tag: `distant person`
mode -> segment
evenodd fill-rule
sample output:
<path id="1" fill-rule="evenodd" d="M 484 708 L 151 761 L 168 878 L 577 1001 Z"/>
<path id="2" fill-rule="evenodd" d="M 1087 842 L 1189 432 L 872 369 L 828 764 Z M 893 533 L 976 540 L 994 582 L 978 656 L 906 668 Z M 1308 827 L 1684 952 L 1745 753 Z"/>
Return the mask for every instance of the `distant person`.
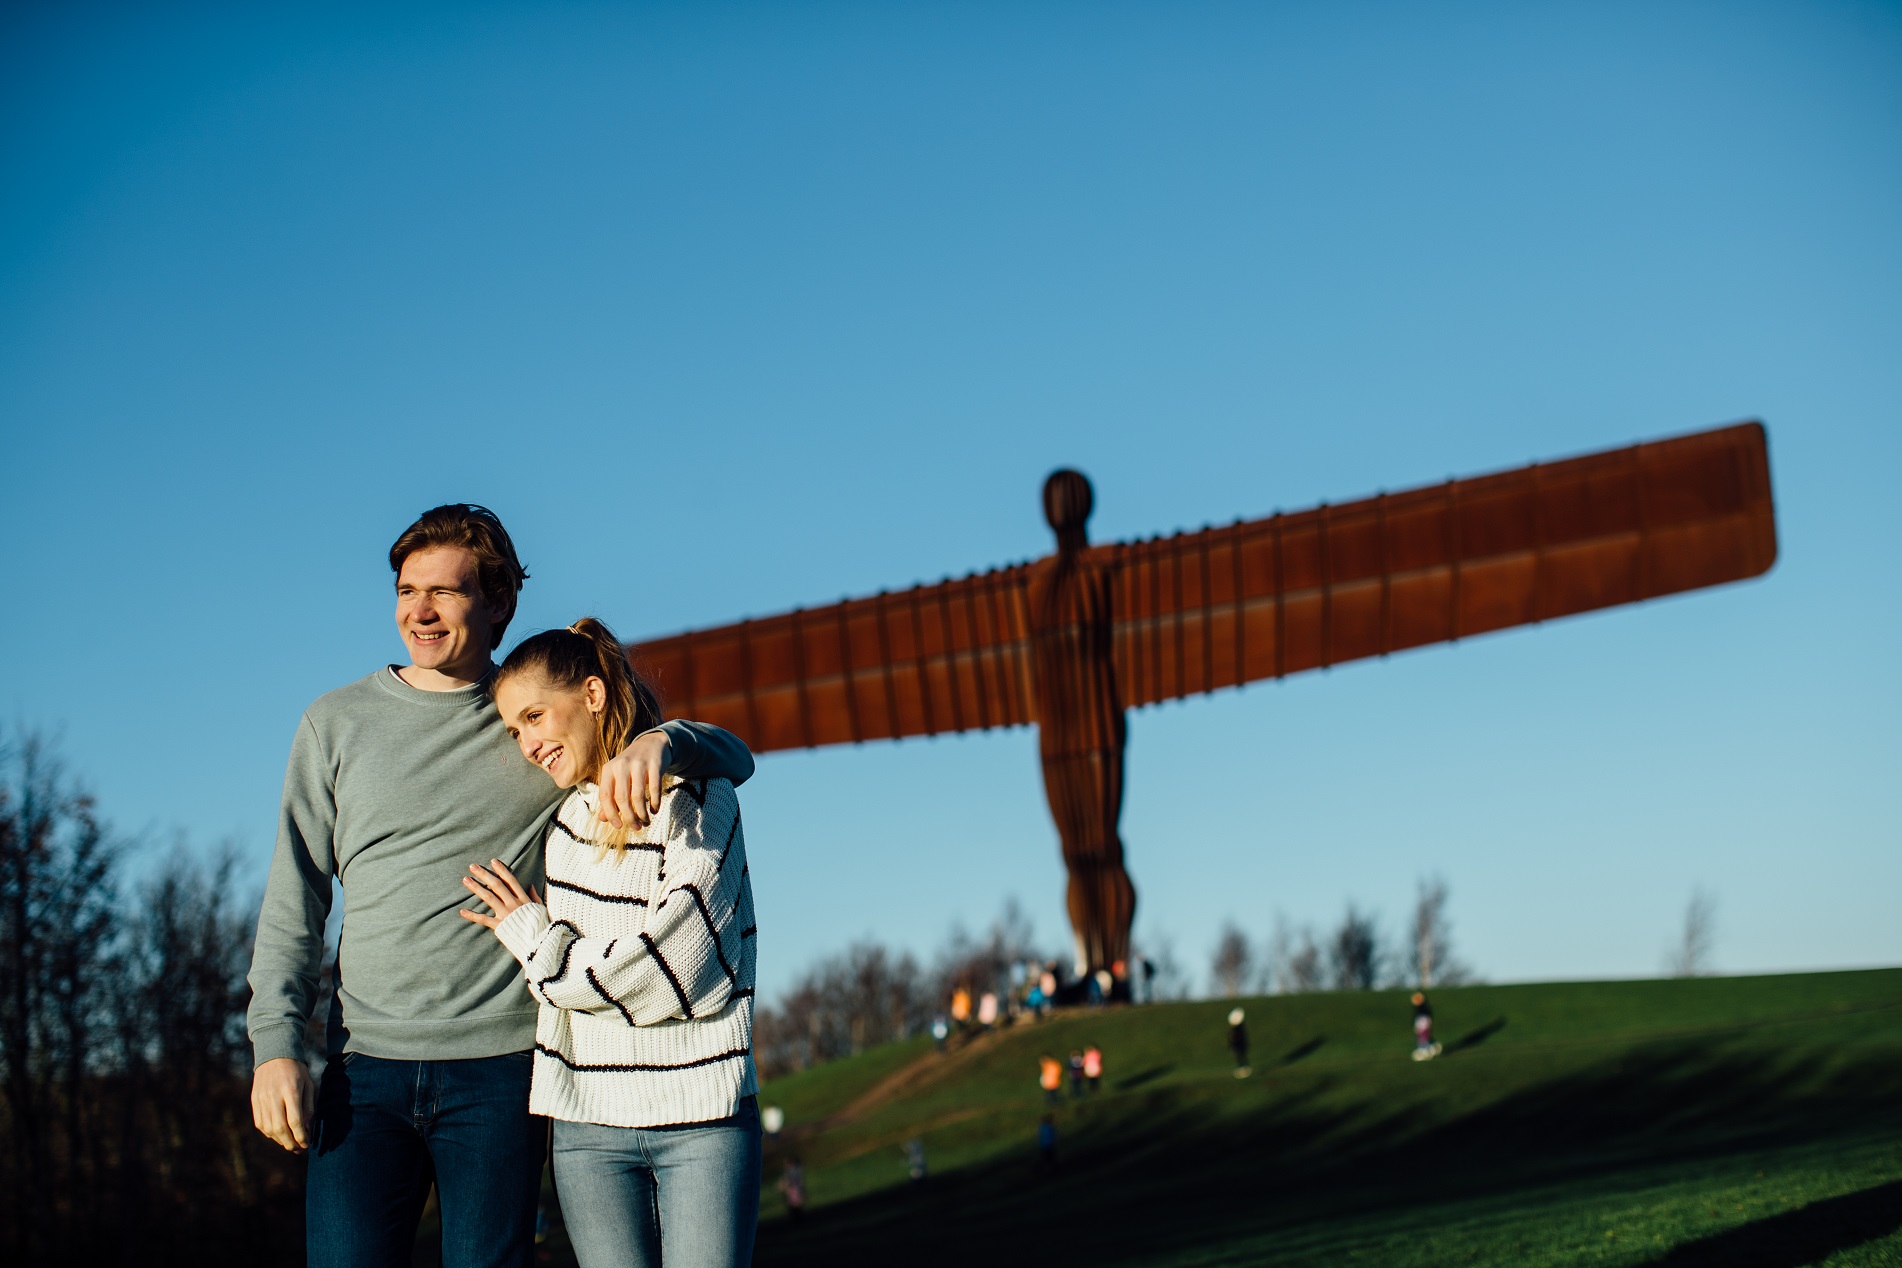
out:
<path id="1" fill-rule="evenodd" d="M 1039 987 L 1042 992 L 1046 1002 L 1046 1007 L 1054 1006 L 1057 1001 L 1060 985 L 1053 965 L 1047 965 L 1039 978 Z"/>
<path id="2" fill-rule="evenodd" d="M 970 990 L 961 984 L 953 991 L 950 1007 L 951 1018 L 956 1027 L 961 1031 L 968 1025 L 971 1017 L 972 1004 Z"/>
<path id="3" fill-rule="evenodd" d="M 1103 1071 L 1103 1060 L 1101 1049 L 1092 1043 L 1083 1053 L 1083 1074 L 1089 1091 L 1092 1095 L 1098 1091 Z"/>
<path id="4" fill-rule="evenodd" d="M 806 1197 L 805 1179 L 803 1166 L 798 1157 L 788 1157 L 776 1186 L 783 1195 L 790 1220 L 796 1224 L 803 1220 Z"/>
<path id="5" fill-rule="evenodd" d="M 1227 1020 L 1229 1025 L 1228 1044 L 1235 1061 L 1234 1076 L 1239 1079 L 1249 1077 L 1252 1071 L 1248 1063 L 1249 1042 L 1245 1024 L 1245 1011 L 1237 1006 L 1229 1012 Z"/>
<path id="6" fill-rule="evenodd" d="M 1068 1066 L 1070 1085 L 1070 1094 L 1073 1100 L 1079 1098 L 1083 1095 L 1084 1059 L 1081 1051 L 1073 1049 L 1069 1055 Z"/>
<path id="7" fill-rule="evenodd" d="M 1044 1093 L 1044 1100 L 1047 1105 L 1059 1104 L 1063 1077 L 1063 1067 L 1055 1057 L 1048 1053 L 1043 1053 L 1039 1060 L 1039 1083 Z"/>
<path id="8" fill-rule="evenodd" d="M 921 1184 L 927 1177 L 927 1170 L 925 1144 L 921 1137 L 912 1137 L 904 1143 L 909 1179 L 912 1184 Z"/>
<path id="9" fill-rule="evenodd" d="M 937 1051 L 944 1052 L 950 1030 L 948 1019 L 944 1013 L 941 1011 L 934 1014 L 930 1029 Z"/>
<path id="10" fill-rule="evenodd" d="M 1105 1004 L 1114 998 L 1115 988 L 1115 975 L 1108 969 L 1098 969 L 1092 976 L 1094 989 L 1092 1002 L 1098 1006 Z"/>
<path id="11" fill-rule="evenodd" d="M 998 1020 L 999 1010 L 998 998 L 994 992 L 984 992 L 979 1001 L 977 1019 L 980 1026 L 987 1030 L 994 1028 Z"/>
<path id="12" fill-rule="evenodd" d="M 1041 1018 L 1045 1007 L 1046 998 L 1039 983 L 1033 982 L 1030 986 L 1026 996 L 1026 1007 L 1034 1018 Z"/>
<path id="13" fill-rule="evenodd" d="M 1037 1142 L 1039 1154 L 1038 1165 L 1040 1170 L 1050 1170 L 1055 1168 L 1058 1160 L 1057 1153 L 1058 1132 L 1053 1116 L 1047 1113 L 1041 1118 L 1037 1132 Z"/>
<path id="14" fill-rule="evenodd" d="M 1441 1053 L 1441 1045 L 1433 1039 L 1433 1013 L 1425 992 L 1415 991 L 1411 998 L 1413 1009 L 1413 1026 L 1415 1045 L 1412 1056 L 1415 1061 L 1429 1060 Z"/>
<path id="15" fill-rule="evenodd" d="M 1144 957 L 1140 962 L 1143 985 L 1143 1003 L 1154 1003 L 1153 982 L 1156 973 L 1156 967 L 1153 961 Z"/>
<path id="16" fill-rule="evenodd" d="M 530 1265 L 548 1126 L 529 1109 L 538 1009 L 508 951 L 459 916 L 458 893 L 442 886 L 471 859 L 500 860 L 533 883 L 541 871 L 550 815 L 567 794 L 524 760 L 490 698 L 496 650 L 513 618 L 526 573 L 499 518 L 481 506 L 452 503 L 427 511 L 396 538 L 386 557 L 394 575 L 394 617 L 409 663 L 385 666 L 314 701 L 300 718 L 292 744 L 250 971 L 247 1028 L 255 1059 L 251 1104 L 257 1129 L 286 1150 L 307 1155 L 303 1224 L 310 1268 L 407 1261 L 431 1181 L 441 1198 L 443 1253 L 448 1263 Z M 676 720 L 616 741 L 598 774 L 603 819 L 610 824 L 644 828 L 663 801 L 663 778 L 746 780 L 754 766 L 743 744 L 720 729 Z M 340 883 L 344 910 L 321 1088 L 313 1086 L 305 1037 L 318 1000 L 326 925 Z M 416 1086 L 427 1077 L 455 1112 L 416 1117 Z"/>

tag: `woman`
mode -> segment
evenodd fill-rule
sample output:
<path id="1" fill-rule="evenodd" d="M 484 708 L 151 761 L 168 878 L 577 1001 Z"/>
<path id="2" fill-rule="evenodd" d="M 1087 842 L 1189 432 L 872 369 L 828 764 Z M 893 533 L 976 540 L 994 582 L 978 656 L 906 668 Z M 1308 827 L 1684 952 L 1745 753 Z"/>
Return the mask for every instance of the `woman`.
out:
<path id="1" fill-rule="evenodd" d="M 661 720 L 653 691 L 631 671 L 621 645 L 605 624 L 587 617 L 569 628 L 535 635 L 513 649 L 493 681 L 495 704 L 526 758 L 572 792 L 559 808 L 545 836 L 546 904 L 498 861 L 472 866 L 463 883 L 495 913 L 462 915 L 491 929 L 523 965 L 529 988 L 540 1002 L 530 1110 L 552 1118 L 554 1174 L 568 1233 L 581 1268 L 615 1265 L 726 1266 L 750 1263 L 759 1199 L 761 1148 L 751 1036 L 755 958 L 754 914 L 737 799 L 726 779 L 672 784 L 648 828 L 615 830 L 597 820 L 594 781 L 606 759 Z"/>

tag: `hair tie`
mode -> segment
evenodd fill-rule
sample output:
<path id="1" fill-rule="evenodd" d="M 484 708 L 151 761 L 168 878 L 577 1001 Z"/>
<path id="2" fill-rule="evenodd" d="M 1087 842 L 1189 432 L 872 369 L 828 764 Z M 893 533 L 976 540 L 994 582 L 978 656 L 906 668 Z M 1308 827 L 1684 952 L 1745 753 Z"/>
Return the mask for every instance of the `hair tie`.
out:
<path id="1" fill-rule="evenodd" d="M 576 623 L 572 624 L 568 627 L 568 632 L 572 634 L 581 635 L 582 633 L 578 627 L 580 623 L 577 621 Z"/>

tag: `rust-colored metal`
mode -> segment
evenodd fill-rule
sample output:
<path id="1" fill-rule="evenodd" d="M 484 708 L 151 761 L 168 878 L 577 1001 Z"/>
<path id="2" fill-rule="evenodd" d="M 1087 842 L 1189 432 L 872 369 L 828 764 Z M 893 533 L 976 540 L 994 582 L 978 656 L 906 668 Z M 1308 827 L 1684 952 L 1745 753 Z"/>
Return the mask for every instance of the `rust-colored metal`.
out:
<path id="1" fill-rule="evenodd" d="M 659 689 L 670 716 L 689 716 L 730 728 L 758 751 L 1038 724 L 1045 783 L 1070 875 L 1067 899 L 1081 963 L 1094 970 L 1125 958 L 1134 902 L 1119 836 L 1125 709 L 1760 575 L 1773 565 L 1777 550 L 1765 431 L 1755 422 L 1148 541 L 1089 546 L 1084 531 L 1092 494 L 1080 473 L 1059 471 L 1046 483 L 1044 502 L 1059 548 L 1041 561 L 643 643 L 630 653 Z"/>

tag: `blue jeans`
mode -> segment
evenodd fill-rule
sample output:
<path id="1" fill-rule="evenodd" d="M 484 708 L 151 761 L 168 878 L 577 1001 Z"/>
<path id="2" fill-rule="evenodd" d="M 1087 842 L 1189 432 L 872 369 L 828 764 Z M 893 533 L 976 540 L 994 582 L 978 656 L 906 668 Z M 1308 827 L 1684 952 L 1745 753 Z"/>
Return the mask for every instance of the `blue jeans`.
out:
<path id="1" fill-rule="evenodd" d="M 761 1164 L 761 1133 L 756 1098 L 747 1097 L 731 1119 L 682 1127 L 628 1128 L 555 1120 L 553 1124 L 553 1168 L 563 1219 L 580 1268 L 689 1268 L 743 1268 L 751 1262 L 758 1213 Z"/>
<path id="2" fill-rule="evenodd" d="M 429 1061 L 388 1060 L 354 1052 L 331 1062 L 323 1074 L 307 1178 L 307 1248 L 309 1268 L 409 1268 L 419 1220 L 432 1179 L 437 1187 L 442 1219 L 443 1268 L 529 1268 L 533 1261 L 533 1235 L 546 1137 L 546 1120 L 528 1114 L 532 1056 L 526 1052 L 476 1059 Z"/>

